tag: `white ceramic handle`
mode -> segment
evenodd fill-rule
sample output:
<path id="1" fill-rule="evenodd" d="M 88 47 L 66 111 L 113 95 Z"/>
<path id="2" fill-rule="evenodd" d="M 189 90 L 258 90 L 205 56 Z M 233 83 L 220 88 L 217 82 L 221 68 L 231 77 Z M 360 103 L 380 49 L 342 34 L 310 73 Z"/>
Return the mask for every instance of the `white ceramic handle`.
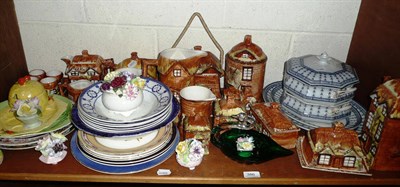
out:
<path id="1" fill-rule="evenodd" d="M 351 87 L 353 88 L 347 88 L 344 90 L 339 90 L 335 92 L 332 93 L 331 96 L 332 99 L 336 99 L 339 98 L 339 97 L 352 92 L 354 92 L 358 89 L 355 87 Z"/>
<path id="2" fill-rule="evenodd" d="M 338 114 L 340 112 L 342 112 L 350 109 L 353 107 L 351 105 L 347 105 L 347 106 L 340 108 L 333 108 L 330 113 L 327 114 L 333 115 Z"/>

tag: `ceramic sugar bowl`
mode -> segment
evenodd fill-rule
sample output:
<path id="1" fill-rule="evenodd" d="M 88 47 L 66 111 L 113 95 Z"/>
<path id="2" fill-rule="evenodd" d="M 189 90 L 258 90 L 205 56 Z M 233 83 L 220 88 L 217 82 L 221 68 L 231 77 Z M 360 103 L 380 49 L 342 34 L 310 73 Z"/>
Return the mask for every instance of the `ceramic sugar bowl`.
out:
<path id="1" fill-rule="evenodd" d="M 40 108 L 45 109 L 48 103 L 49 99 L 48 95 L 44 87 L 40 82 L 36 81 L 30 80 L 30 78 L 24 77 L 18 80 L 10 89 L 8 97 L 8 102 L 10 107 L 12 108 L 17 100 L 27 100 L 36 97 L 38 98 Z"/>

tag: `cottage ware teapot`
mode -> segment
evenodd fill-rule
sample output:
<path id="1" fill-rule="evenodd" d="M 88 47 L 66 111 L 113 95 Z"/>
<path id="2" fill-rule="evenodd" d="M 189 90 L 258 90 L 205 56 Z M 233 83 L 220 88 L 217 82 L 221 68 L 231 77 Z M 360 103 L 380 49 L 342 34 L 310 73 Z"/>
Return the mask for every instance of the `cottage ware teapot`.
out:
<path id="1" fill-rule="evenodd" d="M 65 56 L 60 59 L 65 62 L 67 66 L 64 74 L 68 78 L 69 82 L 73 82 L 77 80 L 83 79 L 87 79 L 93 81 L 97 81 L 102 80 L 107 73 L 114 70 L 115 66 L 114 62 L 112 58 L 108 59 L 104 59 L 101 56 L 93 54 L 89 54 L 88 50 L 83 50 L 81 55 L 71 56 Z"/>

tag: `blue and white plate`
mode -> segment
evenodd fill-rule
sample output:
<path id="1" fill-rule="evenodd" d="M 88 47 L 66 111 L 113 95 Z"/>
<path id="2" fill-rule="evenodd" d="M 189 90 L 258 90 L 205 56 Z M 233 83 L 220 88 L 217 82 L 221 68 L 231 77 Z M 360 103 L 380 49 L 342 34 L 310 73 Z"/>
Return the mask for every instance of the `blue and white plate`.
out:
<path id="1" fill-rule="evenodd" d="M 89 119 L 88 119 L 84 116 L 81 115 L 78 109 L 78 114 L 79 118 L 83 123 L 89 127 L 106 132 L 114 132 L 116 133 L 121 132 L 125 132 L 136 131 L 140 129 L 147 128 L 157 125 L 165 120 L 170 116 L 173 111 L 172 110 L 172 104 L 167 111 L 159 116 L 155 117 L 153 121 L 153 119 L 145 122 L 141 122 L 128 124 L 121 124 L 107 123 L 103 123 Z"/>
<path id="2" fill-rule="evenodd" d="M 123 174 L 136 173 L 150 169 L 162 163 L 170 157 L 175 151 L 175 149 L 180 139 L 179 133 L 175 133 L 175 136 L 170 146 L 162 153 L 156 157 L 152 159 L 148 160 L 132 165 L 121 166 L 117 166 L 101 164 L 90 159 L 85 156 L 84 154 L 79 148 L 77 137 L 77 131 L 73 136 L 71 140 L 71 151 L 76 160 L 84 166 L 92 170 L 97 171 L 102 173 L 113 174 Z M 176 126 L 173 131 L 177 132 Z"/>
<path id="3" fill-rule="evenodd" d="M 171 104 L 173 96 L 170 90 L 166 85 L 159 81 L 149 78 L 142 78 L 146 80 L 146 85 L 143 91 L 144 98 L 142 103 L 129 116 L 124 116 L 120 114 L 110 111 L 106 109 L 102 102 L 101 95 L 102 97 L 102 92 L 100 89 L 102 82 L 96 83 L 85 89 L 80 96 L 78 100 L 78 107 L 80 112 L 85 115 L 95 120 L 106 122 L 117 123 L 129 123 L 134 122 L 145 121 L 150 119 L 158 115 L 166 110 Z"/>
<path id="4" fill-rule="evenodd" d="M 76 107 L 73 108 L 71 114 L 71 120 L 74 125 L 79 129 L 93 135 L 98 136 L 107 137 L 111 137 L 128 136 L 142 133 L 158 129 L 168 124 L 174 120 L 176 118 L 180 111 L 180 105 L 176 99 L 174 98 L 172 101 L 172 111 L 169 116 L 159 123 L 154 123 L 149 125 L 145 125 L 134 128 L 133 127 L 130 131 L 118 132 L 105 132 L 102 130 L 92 126 L 88 126 L 86 123 L 81 120 L 78 114 L 78 108 Z"/>
<path id="5" fill-rule="evenodd" d="M 349 129 L 354 129 L 357 133 L 361 134 L 362 127 L 363 123 L 366 113 L 366 111 L 360 104 L 353 100 L 351 100 L 350 103 L 352 107 L 351 109 L 351 113 L 348 119 L 348 122 L 345 127 Z M 281 101 L 282 93 L 283 95 L 282 81 L 278 81 L 270 84 L 266 86 L 263 90 L 263 98 L 265 102 L 276 102 L 280 103 Z M 302 120 L 295 116 L 296 115 L 292 115 L 288 112 L 282 111 L 290 118 L 291 118 L 296 125 L 301 128 L 307 130 L 313 129 L 319 127 L 318 123 Z"/>

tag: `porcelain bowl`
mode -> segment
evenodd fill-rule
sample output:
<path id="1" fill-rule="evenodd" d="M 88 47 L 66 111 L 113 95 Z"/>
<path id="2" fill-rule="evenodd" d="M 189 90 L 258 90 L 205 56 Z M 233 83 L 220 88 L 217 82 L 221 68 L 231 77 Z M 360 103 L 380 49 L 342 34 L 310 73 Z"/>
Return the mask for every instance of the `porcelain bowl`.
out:
<path id="1" fill-rule="evenodd" d="M 331 123 L 338 120 L 341 120 L 350 116 L 351 112 L 351 106 L 350 102 L 346 102 L 339 105 L 326 106 L 308 103 L 301 98 L 290 94 L 284 90 L 281 100 L 281 105 L 284 110 L 287 110 L 298 117 L 303 120 L 310 121 L 325 123 Z"/>
<path id="2" fill-rule="evenodd" d="M 325 86 L 312 86 L 305 83 L 304 82 L 289 75 L 286 75 L 283 81 L 283 88 L 292 95 L 296 95 L 302 98 L 308 102 L 321 105 L 337 105 L 342 103 L 349 102 L 354 97 L 356 89 L 352 84 L 347 87 L 343 88 L 337 88 Z"/>
<path id="3" fill-rule="evenodd" d="M 354 69 L 349 65 L 329 56 L 325 52 L 320 55 L 308 55 L 292 58 L 285 62 L 283 85 L 283 89 L 291 94 L 300 98 L 308 103 L 327 106 L 334 105 L 340 105 L 344 103 L 348 103 L 354 97 L 356 88 L 353 86 L 359 82 L 358 77 Z"/>

